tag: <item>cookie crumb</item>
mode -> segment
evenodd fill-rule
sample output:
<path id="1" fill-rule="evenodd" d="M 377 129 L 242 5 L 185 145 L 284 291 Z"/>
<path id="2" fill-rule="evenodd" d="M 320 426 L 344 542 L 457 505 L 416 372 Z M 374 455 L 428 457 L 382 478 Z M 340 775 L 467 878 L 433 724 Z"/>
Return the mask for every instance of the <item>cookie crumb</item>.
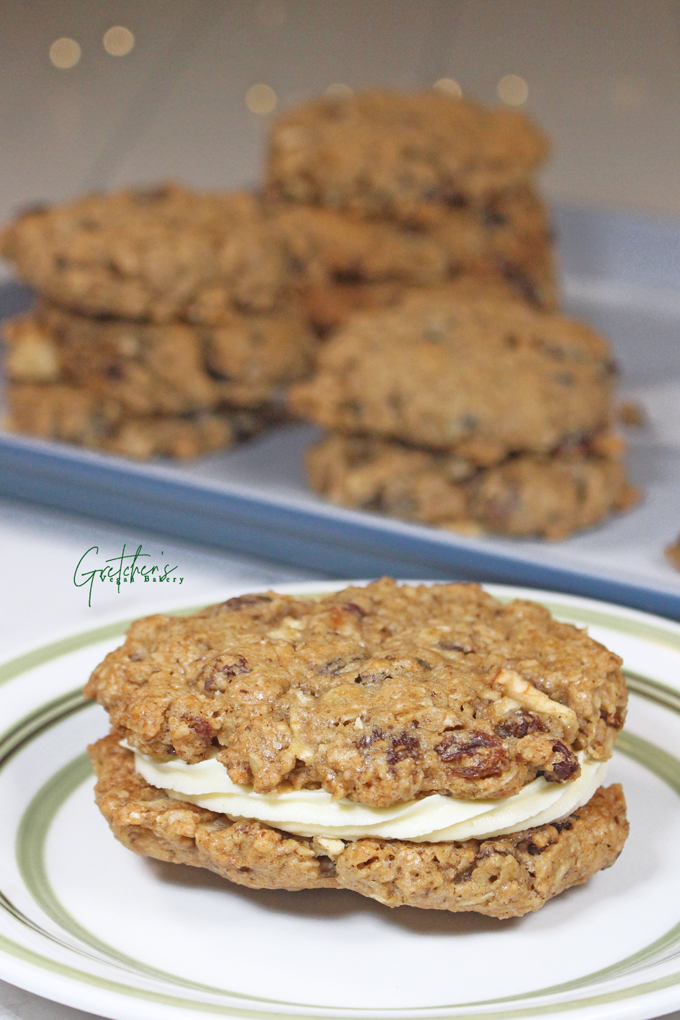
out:
<path id="1" fill-rule="evenodd" d="M 640 402 L 633 400 L 625 400 L 619 406 L 619 418 L 622 424 L 628 427 L 638 429 L 643 428 L 647 425 L 648 421 L 647 415 L 644 407 Z"/>
<path id="2" fill-rule="evenodd" d="M 676 569 L 680 570 L 680 535 L 675 542 L 666 547 L 665 552 L 667 558 Z"/>

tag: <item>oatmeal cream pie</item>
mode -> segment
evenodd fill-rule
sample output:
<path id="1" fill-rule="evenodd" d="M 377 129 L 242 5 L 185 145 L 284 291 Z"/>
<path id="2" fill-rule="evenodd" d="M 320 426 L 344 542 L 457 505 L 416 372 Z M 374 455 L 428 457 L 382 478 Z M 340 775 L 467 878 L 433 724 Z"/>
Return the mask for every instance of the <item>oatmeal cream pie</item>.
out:
<path id="1" fill-rule="evenodd" d="M 27 210 L 0 233 L 0 253 L 15 263 L 19 276 L 57 304 L 88 314 L 165 322 L 178 318 L 201 323 L 217 323 L 234 308 L 247 311 L 268 311 L 278 302 L 285 277 L 283 257 L 256 198 L 246 193 L 216 194 L 194 192 L 171 183 L 157 188 L 98 194 L 55 206 Z"/>
<path id="2" fill-rule="evenodd" d="M 442 204 L 457 207 L 524 184 L 545 159 L 549 149 L 544 135 L 524 114 L 511 110 L 487 108 L 468 100 L 452 98 L 435 90 L 419 93 L 374 90 L 354 95 L 316 99 L 284 114 L 272 129 L 267 170 L 267 192 L 273 198 L 409 221 L 419 217 L 429 222 Z"/>
<path id="3" fill-rule="evenodd" d="M 474 585 L 401 586 L 386 580 L 317 597 L 284 596 L 271 592 L 234 598 L 187 618 L 155 616 L 134 623 L 124 644 L 95 669 L 84 692 L 108 710 L 113 733 L 89 749 L 98 777 L 96 800 L 119 840 L 140 854 L 208 868 L 236 882 L 258 888 L 349 888 L 387 904 L 476 911 L 499 917 L 519 916 L 614 862 L 628 835 L 621 787 L 600 787 L 616 734 L 624 723 L 627 696 L 618 658 L 577 628 L 554 621 L 544 608 L 529 602 L 500 603 Z"/>

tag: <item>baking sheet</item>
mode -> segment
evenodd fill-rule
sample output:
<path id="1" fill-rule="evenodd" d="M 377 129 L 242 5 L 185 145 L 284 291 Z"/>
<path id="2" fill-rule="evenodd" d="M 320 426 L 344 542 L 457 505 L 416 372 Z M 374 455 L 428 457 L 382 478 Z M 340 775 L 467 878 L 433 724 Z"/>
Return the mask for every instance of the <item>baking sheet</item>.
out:
<path id="1" fill-rule="evenodd" d="M 385 572 L 411 577 L 495 579 L 562 590 L 615 601 L 680 619 L 680 574 L 664 559 L 663 548 L 680 533 L 680 222 L 614 211 L 563 208 L 554 210 L 563 262 L 567 308 L 610 334 L 622 373 L 622 395 L 641 399 L 648 412 L 647 426 L 629 431 L 631 480 L 645 490 L 646 498 L 638 508 L 561 543 L 462 536 L 329 505 L 306 490 L 302 465 L 303 451 L 316 433 L 310 426 L 289 426 L 231 451 L 187 464 L 164 463 L 140 464 L 71 447 L 0 433 L 0 493 L 223 547 L 344 576 L 372 576 Z M 9 285 L 0 294 L 0 315 L 11 314 L 27 302 L 27 291 Z"/>

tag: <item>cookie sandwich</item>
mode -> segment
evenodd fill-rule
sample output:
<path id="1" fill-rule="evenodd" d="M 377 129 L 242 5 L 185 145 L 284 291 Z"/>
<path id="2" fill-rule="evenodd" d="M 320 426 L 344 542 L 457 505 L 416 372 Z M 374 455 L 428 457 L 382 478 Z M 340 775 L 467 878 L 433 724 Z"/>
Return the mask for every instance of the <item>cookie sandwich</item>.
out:
<path id="1" fill-rule="evenodd" d="M 554 621 L 543 607 L 522 600 L 503 604 L 473 585 L 402 586 L 387 579 L 314 598 L 263 593 L 241 596 L 186 618 L 155 616 L 134 623 L 122 647 L 109 654 L 92 675 L 84 692 L 107 709 L 113 731 L 89 749 L 97 776 L 96 799 L 115 836 L 134 852 L 162 860 L 207 868 L 232 881 L 257 889 L 347 888 L 386 904 L 482 913 L 502 918 L 522 915 L 615 862 L 628 833 L 621 786 L 602 787 L 614 740 L 625 719 L 627 695 L 618 657 L 574 627 Z"/>

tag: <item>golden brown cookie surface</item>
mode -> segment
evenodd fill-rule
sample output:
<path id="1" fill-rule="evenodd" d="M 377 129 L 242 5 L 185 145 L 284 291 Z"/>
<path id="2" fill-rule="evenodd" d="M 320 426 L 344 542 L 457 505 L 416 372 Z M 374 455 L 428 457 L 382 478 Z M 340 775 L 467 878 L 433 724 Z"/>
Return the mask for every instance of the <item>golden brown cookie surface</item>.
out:
<path id="1" fill-rule="evenodd" d="M 275 197 L 340 209 L 352 209 L 365 214 L 408 219 L 420 215 L 429 216 L 431 206 L 441 204 L 458 205 L 462 197 L 478 197 L 496 193 L 524 182 L 548 155 L 546 137 L 522 114 L 504 109 L 489 109 L 466 100 L 453 99 L 435 91 L 409 94 L 376 90 L 347 97 L 317 99 L 288 112 L 275 125 L 271 136 L 267 175 L 268 190 Z"/>
<path id="2" fill-rule="evenodd" d="M 85 690 L 109 711 L 112 726 L 136 748 L 156 758 L 175 753 L 189 764 L 206 759 L 216 746 L 233 782 L 252 785 L 258 794 L 289 788 L 317 788 L 373 806 L 386 806 L 438 791 L 467 799 L 511 796 L 540 773 L 555 782 L 569 782 L 579 774 L 577 749 L 606 760 L 624 719 L 627 696 L 618 658 L 576 628 L 554 621 L 543 607 L 522 601 L 503 605 L 474 585 L 401 586 L 388 579 L 311 599 L 269 593 L 232 599 L 185 619 L 156 616 L 134 623 L 123 646 L 110 654 L 94 672 Z"/>
<path id="3" fill-rule="evenodd" d="M 54 383 L 46 384 L 12 383 L 6 389 L 8 409 L 4 425 L 8 430 L 41 439 L 63 441 L 143 460 L 155 456 L 167 456 L 180 459 L 187 459 L 226 448 L 259 432 L 271 423 L 272 418 L 267 409 L 225 408 L 178 415 L 166 414 L 137 415 L 128 413 L 119 401 L 111 398 L 103 399 L 94 391 L 70 384 Z"/>
<path id="4" fill-rule="evenodd" d="M 353 317 L 320 351 L 317 374 L 309 381 L 293 387 L 289 398 L 294 412 L 332 430 L 390 438 L 425 447 L 448 450 L 480 464 L 498 463 L 513 451 L 548 453 L 565 441 L 580 442 L 609 425 L 613 414 L 611 397 L 615 370 L 607 341 L 587 325 L 557 314 L 542 313 L 518 302 L 487 299 L 462 300 L 457 294 L 441 292 L 436 295 L 413 292 L 395 308 Z"/>
<path id="5" fill-rule="evenodd" d="M 33 312 L 2 323 L 6 347 L 6 375 L 11 381 L 26 383 L 59 382 L 70 383 L 93 392 L 102 399 L 118 401 L 127 412 L 137 415 L 189 413 L 216 409 L 222 403 L 255 408 L 271 399 L 281 386 L 306 374 L 315 344 L 299 299 L 290 295 L 285 306 L 268 313 L 230 313 L 219 326 L 198 326 L 185 323 L 151 324 L 112 318 L 97 319 L 70 312 L 50 303 L 40 302 Z"/>
<path id="6" fill-rule="evenodd" d="M 533 286 L 539 304 L 549 281 L 554 286 L 549 224 L 545 207 L 534 190 L 526 186 L 496 197 L 485 205 L 456 209 L 442 208 L 431 224 L 409 225 L 387 220 L 368 219 L 316 206 L 282 203 L 271 211 L 296 276 L 310 283 L 350 280 L 361 282 L 400 281 L 407 284 L 435 284 L 461 272 L 525 275 L 527 290 Z M 544 288 L 538 287 L 542 277 Z"/>
<path id="7" fill-rule="evenodd" d="M 27 212 L 5 228 L 0 238 L 0 253 L 15 262 L 19 275 L 49 299 L 86 314 L 109 315 L 162 322 L 178 318 L 204 323 L 217 323 L 234 308 L 259 311 L 271 309 L 278 302 L 285 275 L 282 255 L 256 199 L 247 193 L 219 194 L 197 193 L 170 183 L 154 189 L 117 191 L 107 195 L 94 195 L 62 205 Z"/>

